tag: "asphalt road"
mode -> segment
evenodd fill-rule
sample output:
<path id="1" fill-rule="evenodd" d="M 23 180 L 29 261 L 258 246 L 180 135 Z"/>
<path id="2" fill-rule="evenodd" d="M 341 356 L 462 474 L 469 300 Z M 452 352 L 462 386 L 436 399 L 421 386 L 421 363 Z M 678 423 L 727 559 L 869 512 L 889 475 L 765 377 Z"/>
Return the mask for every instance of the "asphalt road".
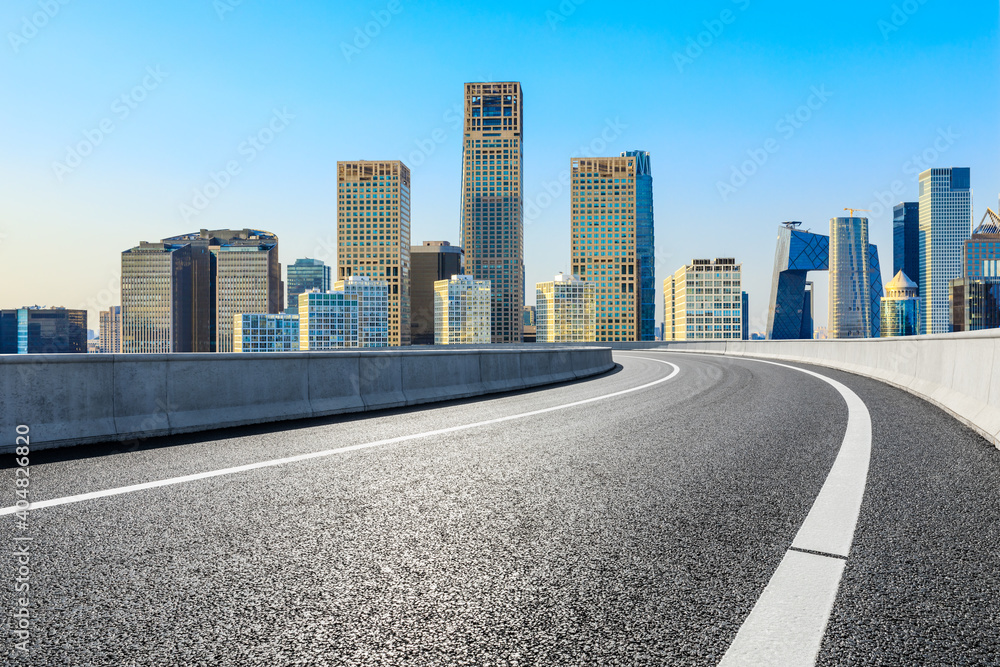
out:
<path id="1" fill-rule="evenodd" d="M 827 477 L 845 434 L 849 408 L 827 383 L 794 370 L 746 360 L 638 351 L 615 354 L 621 368 L 600 378 L 534 391 L 409 410 L 147 441 L 126 448 L 90 447 L 32 454 L 32 499 L 58 498 L 502 418 L 623 391 L 667 377 L 676 363 L 678 376 L 642 390 L 535 415 L 370 448 L 31 511 L 26 531 L 14 530 L 14 516 L 0 517 L 3 540 L 30 535 L 31 650 L 26 659 L 7 638 L 10 665 L 717 665 L 780 563 Z M 1000 452 L 944 413 L 919 399 L 874 381 L 827 369 L 811 368 L 852 388 L 871 412 L 873 437 L 871 465 L 857 529 L 817 665 L 1000 665 Z M 8 610 L 14 610 L 14 547 L 3 548 Z M 9 484 L 4 507 L 15 501 L 12 472 Z"/>

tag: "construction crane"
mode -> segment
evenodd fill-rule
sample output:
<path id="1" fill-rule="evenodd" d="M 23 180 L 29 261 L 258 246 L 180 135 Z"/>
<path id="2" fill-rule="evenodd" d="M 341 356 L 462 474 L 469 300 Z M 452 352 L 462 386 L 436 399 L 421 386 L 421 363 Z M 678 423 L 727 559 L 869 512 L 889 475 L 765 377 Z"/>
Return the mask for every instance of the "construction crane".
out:
<path id="1" fill-rule="evenodd" d="M 851 213 L 851 217 L 853 218 L 855 217 L 854 213 L 856 212 L 854 211 L 866 212 L 870 212 L 869 210 L 861 209 L 847 208 L 842 209 Z"/>

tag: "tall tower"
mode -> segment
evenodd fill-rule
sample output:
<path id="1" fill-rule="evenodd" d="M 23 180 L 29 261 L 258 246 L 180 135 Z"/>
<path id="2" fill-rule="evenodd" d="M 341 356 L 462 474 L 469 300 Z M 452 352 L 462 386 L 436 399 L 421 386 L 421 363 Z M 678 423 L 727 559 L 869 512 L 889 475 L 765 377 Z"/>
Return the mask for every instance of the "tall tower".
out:
<path id="1" fill-rule="evenodd" d="M 492 343 L 520 343 L 522 339 L 522 311 L 524 302 L 523 145 L 522 119 L 523 99 L 520 83 L 516 82 L 465 83 L 465 104 L 461 228 L 460 246 L 465 250 L 465 272 L 478 280 L 490 281 L 492 291 Z"/>
<path id="2" fill-rule="evenodd" d="M 354 276 L 385 280 L 389 286 L 389 346 L 410 345 L 410 169 L 399 160 L 338 162 L 338 269 L 336 279 L 341 280 Z"/>
<path id="3" fill-rule="evenodd" d="M 631 342 L 641 340 L 640 283 L 640 267 L 637 255 L 637 189 L 638 157 L 624 155 L 619 157 L 589 158 L 575 158 L 571 160 L 572 227 L 571 242 L 572 272 L 585 280 L 594 282 L 596 287 L 597 329 L 596 340 L 600 342 L 622 341 Z"/>
<path id="4" fill-rule="evenodd" d="M 838 217 L 830 220 L 830 291 L 828 324 L 831 338 L 866 338 L 872 336 L 874 315 L 872 311 L 873 306 L 870 288 L 870 273 L 868 218 Z"/>
<path id="5" fill-rule="evenodd" d="M 637 287 L 639 291 L 639 341 L 655 341 L 655 299 L 656 291 L 655 278 L 653 197 L 650 153 L 643 151 L 630 151 L 622 153 L 622 157 L 634 157 L 636 162 L 636 253 L 638 264 L 639 283 Z"/>
<path id="6" fill-rule="evenodd" d="M 919 276 L 920 247 L 919 240 L 919 202 L 901 202 L 893 208 L 893 272 L 894 276 L 902 270 L 911 281 Z"/>
<path id="7" fill-rule="evenodd" d="M 294 264 L 287 265 L 287 288 L 286 313 L 298 314 L 298 295 L 310 290 L 317 290 L 321 292 L 329 292 L 332 286 L 331 273 L 331 267 L 321 260 L 304 258 L 295 260 Z"/>
<path id="8" fill-rule="evenodd" d="M 922 172 L 919 177 L 919 219 L 920 253 L 918 282 L 921 302 L 921 334 L 945 333 L 950 331 L 949 282 L 962 276 L 964 242 L 970 238 L 972 227 L 972 193 L 969 168 L 933 168 Z"/>

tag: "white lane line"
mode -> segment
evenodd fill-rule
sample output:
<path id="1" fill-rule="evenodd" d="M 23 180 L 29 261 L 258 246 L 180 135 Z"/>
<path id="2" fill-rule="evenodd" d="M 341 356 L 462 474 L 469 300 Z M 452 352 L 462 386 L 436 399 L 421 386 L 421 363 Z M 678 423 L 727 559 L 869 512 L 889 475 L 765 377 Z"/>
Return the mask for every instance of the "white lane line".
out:
<path id="1" fill-rule="evenodd" d="M 644 359 L 672 367 L 673 371 L 667 376 L 640 386 L 603 395 L 556 406 L 478 422 L 371 442 L 293 456 L 155 481 L 36 502 L 32 502 L 27 509 L 30 511 L 130 493 L 150 489 L 174 485 L 253 470 L 283 465 L 355 451 L 442 435 L 571 408 L 636 392 L 667 382 L 679 374 L 680 368 L 675 364 L 658 359 L 644 358 Z M 10 515 L 20 510 L 15 506 L 0 508 L 0 515 Z"/>
<path id="2" fill-rule="evenodd" d="M 832 554 L 828 556 L 788 550 L 773 576 L 720 663 L 720 667 L 781 665 L 785 667 L 815 665 L 853 540 L 866 484 L 871 454 L 872 430 L 870 413 L 862 400 L 849 388 L 833 379 L 812 371 L 772 361 L 743 357 L 725 357 L 780 366 L 810 375 L 834 387 L 846 402 L 849 412 L 846 433 L 836 460 L 808 515 L 792 542 L 792 548 Z"/>

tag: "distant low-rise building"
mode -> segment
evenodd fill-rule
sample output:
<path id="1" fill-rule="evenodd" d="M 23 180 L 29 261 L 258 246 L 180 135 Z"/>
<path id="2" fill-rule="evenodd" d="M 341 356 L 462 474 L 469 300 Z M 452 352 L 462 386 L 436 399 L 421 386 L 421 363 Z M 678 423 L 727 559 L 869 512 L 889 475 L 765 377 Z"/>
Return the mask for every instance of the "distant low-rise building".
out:
<path id="1" fill-rule="evenodd" d="M 99 330 L 97 351 L 101 353 L 121 353 L 121 306 L 115 306 L 106 311 L 99 312 Z"/>
<path id="2" fill-rule="evenodd" d="M 597 338 L 597 328 L 595 283 L 582 280 L 574 276 L 560 273 L 551 281 L 536 284 L 536 341 L 542 343 L 592 342 Z"/>
<path id="3" fill-rule="evenodd" d="M 287 266 L 287 302 L 286 313 L 293 314 L 298 314 L 298 296 L 306 291 L 315 290 L 321 292 L 329 292 L 332 286 L 331 277 L 331 267 L 321 260 L 306 258 L 302 258 Z"/>
<path id="4" fill-rule="evenodd" d="M 449 280 L 435 281 L 435 345 L 464 344 L 486 344 L 492 341 L 492 305 L 490 281 L 478 280 L 466 275 L 454 275 Z"/>
<path id="5" fill-rule="evenodd" d="M 378 280 L 363 276 L 352 276 L 335 282 L 335 291 L 356 297 L 358 312 L 358 346 L 365 348 L 390 346 L 390 312 L 389 282 L 382 280 Z"/>
<path id="6" fill-rule="evenodd" d="M 288 352 L 300 350 L 299 316 L 288 314 L 239 314 L 234 316 L 233 331 L 234 352 Z"/>
<path id="7" fill-rule="evenodd" d="M 463 252 L 461 247 L 453 246 L 448 241 L 424 241 L 422 246 L 411 246 L 410 295 L 411 321 L 411 345 L 432 345 L 434 341 L 435 324 L 434 305 L 434 283 L 440 280 L 446 280 L 455 275 L 463 274 Z"/>
<path id="8" fill-rule="evenodd" d="M 9 354 L 35 354 L 88 353 L 87 321 L 87 312 L 83 310 L 34 306 L 0 312 L 0 350 Z"/>

